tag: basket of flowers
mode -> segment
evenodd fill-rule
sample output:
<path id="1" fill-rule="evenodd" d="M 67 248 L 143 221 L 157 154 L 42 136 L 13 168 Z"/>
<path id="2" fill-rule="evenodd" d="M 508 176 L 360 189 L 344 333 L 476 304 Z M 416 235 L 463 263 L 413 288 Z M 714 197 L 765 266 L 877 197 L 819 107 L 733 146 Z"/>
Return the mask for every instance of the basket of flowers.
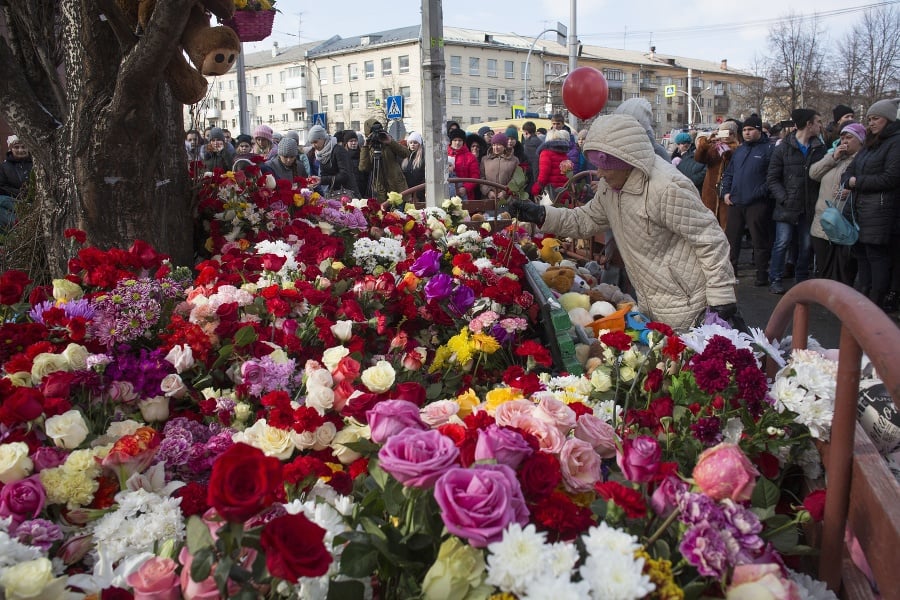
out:
<path id="1" fill-rule="evenodd" d="M 254 42 L 263 40 L 271 34 L 275 15 L 274 0 L 236 0 L 235 4 L 236 10 L 233 17 L 224 23 L 234 30 L 242 42 Z"/>

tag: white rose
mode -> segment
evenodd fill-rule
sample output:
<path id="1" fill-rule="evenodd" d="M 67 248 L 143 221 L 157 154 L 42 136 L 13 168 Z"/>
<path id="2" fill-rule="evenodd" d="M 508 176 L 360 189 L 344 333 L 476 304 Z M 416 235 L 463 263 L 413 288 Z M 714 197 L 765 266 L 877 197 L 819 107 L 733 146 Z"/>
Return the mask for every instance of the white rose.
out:
<path id="1" fill-rule="evenodd" d="M 329 371 L 334 371 L 341 360 L 342 359 L 350 354 L 349 350 L 343 346 L 337 346 L 328 349 L 323 352 L 322 358 L 322 362 Z"/>
<path id="2" fill-rule="evenodd" d="M 370 439 L 370 427 L 351 422 L 341 430 L 337 432 L 331 443 L 332 451 L 334 455 L 342 464 L 347 465 L 361 457 L 361 454 L 345 446 L 344 444 L 356 442 L 362 439 Z"/>
<path id="3" fill-rule="evenodd" d="M 269 354 L 269 358 L 276 364 L 283 364 L 287 363 L 290 359 L 285 350 L 277 346 L 274 351 Z"/>
<path id="4" fill-rule="evenodd" d="M 392 365 L 388 361 L 381 360 L 375 365 L 364 370 L 361 375 L 361 381 L 372 393 L 383 393 L 393 386 L 395 379 L 396 373 Z"/>
<path id="5" fill-rule="evenodd" d="M 276 180 L 272 174 L 267 174 L 265 180 L 265 185 L 266 189 L 270 190 L 274 190 L 276 187 Z"/>
<path id="6" fill-rule="evenodd" d="M 334 406 L 334 392 L 331 388 L 324 385 L 312 385 L 307 388 L 306 406 L 314 409 L 321 415 L 323 415 Z"/>
<path id="7" fill-rule="evenodd" d="M 333 335 L 342 342 L 345 342 L 351 339 L 353 322 L 349 320 L 339 320 L 330 328 Z"/>
<path id="8" fill-rule="evenodd" d="M 90 354 L 85 347 L 71 342 L 62 353 L 62 354 L 68 361 L 71 371 L 79 371 L 87 368 L 87 358 Z"/>
<path id="9" fill-rule="evenodd" d="M 108 393 L 109 399 L 118 404 L 129 404 L 137 399 L 138 395 L 134 390 L 133 386 L 130 382 L 124 381 L 115 381 L 109 386 Z"/>
<path id="10" fill-rule="evenodd" d="M 125 436 L 134 434 L 140 427 L 145 425 L 132 419 L 122 421 L 114 422 L 110 424 L 105 435 L 112 440 L 117 440 Z"/>
<path id="11" fill-rule="evenodd" d="M 608 371 L 606 368 L 596 368 L 591 376 L 591 383 L 595 390 L 602 392 L 610 390 L 612 386 L 612 380 Z"/>
<path id="12" fill-rule="evenodd" d="M 45 421 L 45 434 L 52 439 L 56 446 L 67 449 L 73 449 L 78 447 L 86 438 L 89 432 L 88 428 L 80 412 L 76 410 L 70 410 L 63 414 L 51 417 Z"/>
<path id="13" fill-rule="evenodd" d="M 143 400 L 138 404 L 143 418 L 148 422 L 162 422 L 169 418 L 169 398 L 166 396 L 157 396 L 152 398 Z"/>
<path id="14" fill-rule="evenodd" d="M 14 442 L 6 444 L 0 445 L 0 482 L 6 484 L 24 479 L 31 474 L 33 467 L 33 463 L 29 456 L 29 449 L 26 443 L 22 442 Z"/>
<path id="15" fill-rule="evenodd" d="M 83 297 L 84 293 L 81 287 L 75 283 L 65 279 L 54 279 L 52 282 L 52 294 L 55 300 L 65 302 L 77 300 Z"/>
<path id="16" fill-rule="evenodd" d="M 52 564 L 49 559 L 41 557 L 37 559 L 17 564 L 5 570 L 0 577 L 0 584 L 4 589 L 6 600 L 23 600 L 27 599 L 56 600 L 66 598 L 65 586 L 66 582 L 66 577 L 53 578 Z"/>
<path id="17" fill-rule="evenodd" d="M 195 363 L 191 347 L 188 345 L 175 345 L 166 356 L 165 360 L 172 364 L 178 373 L 181 373 L 191 368 Z"/>
<path id="18" fill-rule="evenodd" d="M 316 444 L 316 434 L 310 431 L 306 431 L 299 433 L 292 431 L 291 436 L 292 442 L 298 450 L 302 451 L 310 449 Z"/>
<path id="19" fill-rule="evenodd" d="M 331 422 L 326 422 L 315 431 L 315 442 L 312 449 L 318 451 L 327 448 L 332 442 L 337 432 L 336 425 Z"/>
<path id="20" fill-rule="evenodd" d="M 260 419 L 249 428 L 241 432 L 236 433 L 233 437 L 234 442 L 242 442 L 255 447 L 263 451 L 265 455 L 274 457 L 280 460 L 287 460 L 293 454 L 294 446 L 290 432 L 267 424 L 265 419 Z"/>
<path id="21" fill-rule="evenodd" d="M 169 374 L 164 377 L 160 383 L 161 390 L 166 397 L 182 398 L 186 394 L 187 389 L 180 375 L 176 374 Z"/>
<path id="22" fill-rule="evenodd" d="M 6 378 L 16 387 L 32 387 L 33 385 L 32 377 L 30 372 L 22 371 L 10 374 L 6 374 Z"/>
<path id="23" fill-rule="evenodd" d="M 234 410 L 235 420 L 241 422 L 245 421 L 251 416 L 252 408 L 249 404 L 242 402 L 236 404 Z"/>
<path id="24" fill-rule="evenodd" d="M 322 387 L 326 387 L 331 388 L 334 383 L 333 377 L 329 371 L 325 369 L 314 369 L 308 373 L 308 376 L 306 382 L 307 388 Z"/>
<path id="25" fill-rule="evenodd" d="M 43 378 L 52 373 L 60 371 L 69 371 L 69 362 L 66 357 L 60 354 L 50 353 L 41 353 L 34 358 L 31 371 L 32 381 L 35 385 L 39 384 Z"/>

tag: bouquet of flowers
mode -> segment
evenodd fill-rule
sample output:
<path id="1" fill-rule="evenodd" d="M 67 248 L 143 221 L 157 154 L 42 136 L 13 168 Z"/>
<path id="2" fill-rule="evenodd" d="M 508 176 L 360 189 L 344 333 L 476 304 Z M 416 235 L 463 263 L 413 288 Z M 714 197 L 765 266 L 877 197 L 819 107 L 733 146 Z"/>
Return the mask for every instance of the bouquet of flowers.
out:
<path id="1" fill-rule="evenodd" d="M 127 250 L 83 247 L 53 288 L 30 288 L 27 274 L 11 271 L 0 276 L 3 322 L 0 333 L 0 585 L 8 599 L 67 594 L 167 598 L 490 598 L 679 598 L 752 592 L 776 581 L 783 598 L 802 591 L 830 597 L 785 564 L 801 550 L 798 525 L 811 515 L 789 491 L 814 424 L 795 423 L 801 411 L 770 390 L 759 362 L 764 353 L 778 353 L 761 335 L 746 336 L 714 322 L 680 336 L 663 324 L 599 335 L 600 355 L 583 377 L 556 371 L 535 327 L 538 308 L 524 281 L 524 256 L 513 248 L 516 237 L 464 222 L 457 198 L 431 210 L 350 198 L 321 199 L 301 182 L 270 184 L 262 177 L 216 172 L 200 189 L 208 255 L 191 274 L 142 242 Z M 826 395 L 828 387 L 803 380 L 804 389 Z"/>

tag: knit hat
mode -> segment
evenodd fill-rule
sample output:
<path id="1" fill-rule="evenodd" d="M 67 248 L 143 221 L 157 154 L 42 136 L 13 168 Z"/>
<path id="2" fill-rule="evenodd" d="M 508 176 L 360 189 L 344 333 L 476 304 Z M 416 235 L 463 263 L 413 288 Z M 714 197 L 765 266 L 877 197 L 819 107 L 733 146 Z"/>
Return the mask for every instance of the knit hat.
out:
<path id="1" fill-rule="evenodd" d="M 850 107 L 842 104 L 837 104 L 834 108 L 832 112 L 834 122 L 838 122 L 842 117 L 848 114 L 854 114 L 855 111 Z"/>
<path id="2" fill-rule="evenodd" d="M 419 144 L 419 145 L 423 145 L 424 143 L 422 136 L 417 132 L 412 132 L 408 134 L 407 139 L 408 142 L 415 142 Z"/>
<path id="3" fill-rule="evenodd" d="M 602 151 L 596 150 L 588 150 L 585 154 L 588 161 L 599 169 L 606 170 L 626 170 L 632 168 L 632 165 L 623 160 Z"/>
<path id="4" fill-rule="evenodd" d="M 502 133 L 497 133 L 492 136 L 491 140 L 491 144 L 499 144 L 505 147 L 508 144 L 509 138 L 506 134 Z"/>
<path id="5" fill-rule="evenodd" d="M 733 136 L 738 137 L 740 133 L 741 128 L 738 122 L 732 119 L 729 119 L 719 125 L 718 130 L 720 131 L 724 130 L 728 130 Z"/>
<path id="6" fill-rule="evenodd" d="M 11 135 L 7 137 L 7 146 L 11 146 L 20 142 L 20 140 L 18 136 L 14 134 Z"/>
<path id="7" fill-rule="evenodd" d="M 840 133 L 842 134 L 846 132 L 851 134 L 858 139 L 861 143 L 865 141 L 866 135 L 866 130 L 864 126 L 858 123 L 851 123 L 846 125 L 842 128 Z"/>
<path id="8" fill-rule="evenodd" d="M 482 126 L 482 127 L 478 129 L 478 135 L 484 137 L 485 134 L 489 132 L 493 135 L 493 130 L 491 127 L 487 126 Z"/>
<path id="9" fill-rule="evenodd" d="M 689 133 L 685 132 L 680 132 L 675 136 L 674 143 L 677 144 L 691 143 L 692 139 Z"/>
<path id="10" fill-rule="evenodd" d="M 517 128 L 513 126 L 508 126 L 504 132 L 507 138 L 519 140 L 519 133 Z"/>
<path id="11" fill-rule="evenodd" d="M 327 140 L 329 136 L 323 127 L 319 125 L 315 125 L 311 127 L 307 133 L 307 141 L 311 143 L 320 140 Z"/>
<path id="12" fill-rule="evenodd" d="M 816 111 L 806 108 L 799 108 L 793 110 L 791 113 L 791 118 L 798 129 L 804 129 L 808 123 L 813 120 L 816 114 Z"/>
<path id="13" fill-rule="evenodd" d="M 225 142 L 224 132 L 222 128 L 217 127 L 213 127 L 210 131 L 209 137 L 209 141 L 219 140 Z"/>
<path id="14" fill-rule="evenodd" d="M 292 130 L 284 133 L 284 138 L 290 138 L 299 143 L 299 133 L 296 131 Z"/>
<path id="15" fill-rule="evenodd" d="M 455 129 L 449 132 L 448 131 L 448 136 L 449 140 L 458 139 L 456 138 L 466 140 L 466 134 L 463 130 L 459 129 Z"/>
<path id="16" fill-rule="evenodd" d="M 278 132 L 273 132 L 272 137 L 272 138 L 275 143 L 280 143 L 283 138 L 284 137 L 282 133 Z"/>
<path id="17" fill-rule="evenodd" d="M 239 134 L 235 139 L 235 146 L 243 142 L 252 145 L 253 141 L 252 137 L 247 134 Z"/>
<path id="18" fill-rule="evenodd" d="M 761 131 L 762 131 L 762 123 L 761 119 L 758 114 L 752 114 L 744 120 L 743 125 L 745 127 L 753 127 Z"/>
<path id="19" fill-rule="evenodd" d="M 298 143 L 291 138 L 283 138 L 278 147 L 278 156 L 283 157 L 295 157 L 299 154 Z"/>
<path id="20" fill-rule="evenodd" d="M 273 130 L 269 127 L 265 125 L 259 125 L 254 129 L 253 134 L 253 138 L 263 138 L 269 141 L 273 141 Z"/>
<path id="21" fill-rule="evenodd" d="M 884 99 L 876 102 L 867 110 L 867 117 L 875 115 L 883 117 L 890 122 L 897 120 L 898 116 L 898 99 Z"/>

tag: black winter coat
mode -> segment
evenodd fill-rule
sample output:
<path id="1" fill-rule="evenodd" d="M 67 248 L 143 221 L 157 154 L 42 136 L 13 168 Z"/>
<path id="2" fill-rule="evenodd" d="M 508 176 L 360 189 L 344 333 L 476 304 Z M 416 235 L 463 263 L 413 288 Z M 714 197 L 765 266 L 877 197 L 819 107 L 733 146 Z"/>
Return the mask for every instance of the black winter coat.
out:
<path id="1" fill-rule="evenodd" d="M 703 184 L 707 173 L 707 165 L 699 162 L 694 158 L 695 148 L 693 145 L 686 153 L 681 156 L 681 160 L 676 168 L 691 180 L 697 188 L 698 192 L 702 191 Z"/>
<path id="2" fill-rule="evenodd" d="M 900 200 L 900 122 L 896 121 L 888 124 L 878 137 L 858 152 L 842 176 L 842 183 L 846 184 L 852 176 L 857 178 L 853 190 L 853 203 L 859 229 L 859 241 L 867 244 L 880 245 L 889 244 L 892 233 L 900 233 L 896 230 L 898 217 Z"/>
<path id="3" fill-rule="evenodd" d="M 771 145 L 766 134 L 762 134 L 760 139 L 752 143 L 744 143 L 735 149 L 723 175 L 722 182 L 722 194 L 731 194 L 730 201 L 736 205 L 746 206 L 769 199 L 767 180 L 768 169 L 775 147 Z"/>
<path id="4" fill-rule="evenodd" d="M 33 164 L 31 156 L 20 160 L 14 159 L 11 152 L 7 152 L 7 159 L 0 166 L 0 195 L 7 195 L 17 199 L 19 195 L 22 187 L 27 183 Z"/>
<path id="5" fill-rule="evenodd" d="M 767 181 L 769 192 L 776 200 L 772 220 L 796 225 L 802 221 L 808 224 L 812 220 L 819 190 L 819 183 L 809 177 L 809 167 L 823 158 L 826 153 L 826 147 L 817 136 L 809 140 L 809 148 L 805 157 L 800 149 L 795 134 L 791 133 L 785 140 L 774 149 L 767 174 Z"/>
<path id="6" fill-rule="evenodd" d="M 342 188 L 355 192 L 358 198 L 357 182 L 356 173 L 359 169 L 354 169 L 351 163 L 349 155 L 344 147 L 336 143 L 328 160 L 329 161 L 319 164 L 319 174 L 322 184 L 329 186 L 330 191 Z"/>

